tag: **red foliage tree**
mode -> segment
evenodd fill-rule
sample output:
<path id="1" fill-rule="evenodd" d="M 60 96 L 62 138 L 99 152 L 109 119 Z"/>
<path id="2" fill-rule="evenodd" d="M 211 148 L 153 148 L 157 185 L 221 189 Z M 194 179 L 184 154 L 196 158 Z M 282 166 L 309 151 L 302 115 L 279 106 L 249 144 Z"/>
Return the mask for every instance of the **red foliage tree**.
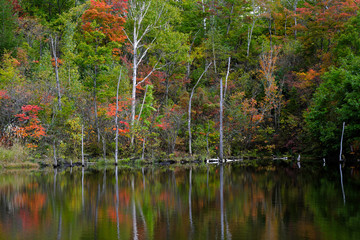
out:
<path id="1" fill-rule="evenodd" d="M 24 138 L 27 138 L 31 140 L 35 140 L 36 141 L 40 139 L 44 136 L 46 136 L 45 129 L 41 124 L 39 119 L 38 114 L 42 109 L 42 108 L 36 105 L 24 105 L 26 106 L 22 106 L 22 113 L 14 115 L 16 116 L 14 117 L 18 117 L 19 122 L 22 122 L 24 126 L 16 128 L 16 131 L 18 135 Z M 38 146 L 30 143 L 29 142 L 28 147 L 36 147 Z"/>
<path id="2" fill-rule="evenodd" d="M 127 0 L 117 0 L 107 1 L 101 0 L 97 1 L 95 0 L 91 0 L 90 8 L 84 12 L 82 17 L 83 23 L 82 27 L 84 31 L 89 32 L 97 31 L 103 33 L 106 37 L 106 41 L 112 41 L 120 43 L 124 42 L 126 38 L 123 32 L 124 26 L 126 20 L 125 17 L 127 6 Z M 96 24 L 92 23 L 96 22 Z"/>

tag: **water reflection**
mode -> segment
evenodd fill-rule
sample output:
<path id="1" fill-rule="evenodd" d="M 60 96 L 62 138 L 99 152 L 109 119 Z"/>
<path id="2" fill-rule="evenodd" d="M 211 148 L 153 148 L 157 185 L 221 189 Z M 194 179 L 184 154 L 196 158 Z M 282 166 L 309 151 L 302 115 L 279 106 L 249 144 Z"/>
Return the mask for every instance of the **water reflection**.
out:
<path id="1" fill-rule="evenodd" d="M 4 173 L 0 175 L 0 239 L 162 239 L 360 239 L 360 208 L 358 202 L 360 195 L 357 190 L 360 182 L 359 170 L 331 167 L 328 163 L 326 168 L 319 167 L 319 171 L 311 170 L 303 162 L 300 170 L 296 165 L 268 170 L 260 169 L 251 169 L 234 165 L 178 167 L 170 169 L 144 168 L 137 170 L 119 169 L 117 166 L 99 171 L 76 167 L 72 170 L 28 173 Z M 339 195 L 340 182 L 343 196 Z M 346 184 L 346 206 L 344 184 Z M 338 181 L 339 169 L 341 181 Z"/>
<path id="2" fill-rule="evenodd" d="M 340 173 L 340 174 L 341 185 L 343 198 L 344 206 L 346 202 L 345 195 L 344 187 L 343 182 L 342 165 L 341 162 L 339 165 Z"/>
<path id="3" fill-rule="evenodd" d="M 223 240 L 224 238 L 224 202 L 223 197 L 224 199 L 223 192 L 223 181 L 224 183 L 223 176 L 223 164 L 220 164 L 220 203 L 221 219 L 221 239 Z"/>
<path id="4" fill-rule="evenodd" d="M 192 168 L 190 168 L 189 171 L 189 200 L 188 198 L 189 206 L 189 222 L 190 226 L 189 239 L 192 239 L 192 234 L 194 230 L 194 228 L 192 216 L 192 205 L 191 201 L 192 195 L 191 197 L 192 191 Z"/>

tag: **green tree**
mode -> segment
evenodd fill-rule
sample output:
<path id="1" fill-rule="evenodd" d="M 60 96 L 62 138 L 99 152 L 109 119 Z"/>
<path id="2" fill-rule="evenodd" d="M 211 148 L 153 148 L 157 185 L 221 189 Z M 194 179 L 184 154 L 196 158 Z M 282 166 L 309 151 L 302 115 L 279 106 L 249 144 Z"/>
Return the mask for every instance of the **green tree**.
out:
<path id="1" fill-rule="evenodd" d="M 313 102 L 306 116 L 306 123 L 311 136 L 315 139 L 320 150 L 324 155 L 328 155 L 339 150 L 339 146 L 342 127 L 342 121 L 346 123 L 344 139 L 345 143 L 344 148 L 347 153 L 359 146 L 360 140 L 360 75 L 358 67 L 360 64 L 360 57 L 350 56 L 344 60 L 339 68 L 333 68 L 322 77 L 324 81 L 317 90 L 314 96 Z"/>
<path id="2" fill-rule="evenodd" d="M 16 28 L 16 17 L 13 11 L 12 4 L 7 0 L 0 0 L 0 4 L 1 8 L 0 13 L 0 56 L 2 56 L 5 50 L 11 50 L 16 44 L 15 32 L 14 31 Z"/>

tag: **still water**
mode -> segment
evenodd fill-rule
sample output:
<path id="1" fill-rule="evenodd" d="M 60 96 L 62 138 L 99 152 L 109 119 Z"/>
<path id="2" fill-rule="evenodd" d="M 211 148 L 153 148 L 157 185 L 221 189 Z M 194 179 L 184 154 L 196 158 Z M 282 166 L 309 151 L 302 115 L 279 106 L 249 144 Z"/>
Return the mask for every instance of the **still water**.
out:
<path id="1" fill-rule="evenodd" d="M 314 164 L 307 166 L 292 165 L 262 168 L 246 167 L 237 164 L 227 165 L 195 166 L 174 166 L 163 168 L 146 167 L 138 169 L 123 169 L 112 167 L 100 170 L 76 168 L 61 171 L 52 169 L 32 172 L 0 172 L 0 239 L 75 239 L 224 239 L 337 239 L 360 239 L 360 178 L 358 168 Z"/>

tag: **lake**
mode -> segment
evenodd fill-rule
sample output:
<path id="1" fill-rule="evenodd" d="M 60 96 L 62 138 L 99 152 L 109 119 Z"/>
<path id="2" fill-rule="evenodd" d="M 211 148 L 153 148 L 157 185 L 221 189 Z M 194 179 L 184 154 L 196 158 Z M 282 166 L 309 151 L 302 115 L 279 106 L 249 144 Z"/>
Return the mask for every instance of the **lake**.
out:
<path id="1" fill-rule="evenodd" d="M 8 240 L 13 239 L 101 239 L 273 239 L 335 239 L 360 239 L 360 179 L 359 168 L 338 165 L 328 166 L 318 162 L 299 165 L 295 163 L 266 167 L 247 167 L 242 164 L 206 165 L 155 167 L 147 167 L 135 169 L 110 166 L 102 169 L 78 168 L 62 170 L 50 169 L 34 171 L 1 171 L 0 176 L 0 239 Z"/>

